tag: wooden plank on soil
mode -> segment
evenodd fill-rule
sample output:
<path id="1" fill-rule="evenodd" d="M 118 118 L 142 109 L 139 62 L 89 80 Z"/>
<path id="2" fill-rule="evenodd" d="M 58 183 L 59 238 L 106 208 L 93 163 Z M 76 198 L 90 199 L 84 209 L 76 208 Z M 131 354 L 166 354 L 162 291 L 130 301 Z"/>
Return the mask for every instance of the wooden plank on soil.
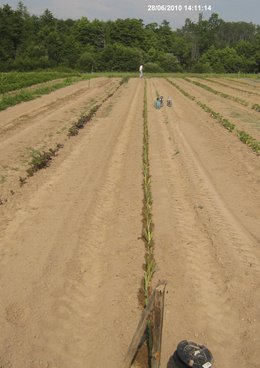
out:
<path id="1" fill-rule="evenodd" d="M 134 358 L 141 343 L 143 339 L 143 337 L 147 324 L 147 322 L 148 318 L 153 311 L 154 308 L 156 295 L 157 295 L 157 299 L 160 294 L 160 290 L 165 290 L 166 282 L 162 281 L 164 282 L 159 281 L 155 289 L 154 289 L 147 305 L 143 312 L 135 333 L 128 350 L 126 355 L 125 360 L 124 368 L 130 368 Z M 162 327 L 162 324 L 159 325 Z"/>
<path id="2" fill-rule="evenodd" d="M 159 368 L 160 366 L 161 351 L 162 337 L 163 322 L 164 310 L 164 300 L 165 294 L 166 282 L 164 282 L 159 285 L 155 290 L 155 297 L 153 315 L 153 339 L 152 356 L 151 367 L 154 368 Z"/>

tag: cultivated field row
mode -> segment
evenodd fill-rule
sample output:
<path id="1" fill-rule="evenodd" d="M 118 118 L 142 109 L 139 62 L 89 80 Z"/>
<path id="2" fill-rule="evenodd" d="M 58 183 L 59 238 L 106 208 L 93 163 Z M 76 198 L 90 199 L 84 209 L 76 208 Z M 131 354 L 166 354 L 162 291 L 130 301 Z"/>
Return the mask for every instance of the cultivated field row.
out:
<path id="1" fill-rule="evenodd" d="M 180 79 L 171 80 L 178 88 L 162 78 L 141 79 L 133 78 L 119 88 L 120 79 L 101 79 L 94 80 L 90 91 L 86 81 L 31 102 L 26 116 L 24 103 L 9 110 L 13 112 L 1 127 L 1 155 L 10 166 L 4 173 L 14 172 L 18 187 L 13 198 L 0 208 L 1 218 L 0 249 L 1 291 L 0 321 L 2 328 L 0 343 L 0 365 L 31 368 L 46 367 L 80 368 L 84 366 L 101 367 L 122 368 L 125 355 L 151 289 L 159 279 L 167 280 L 161 366 L 166 367 L 179 341 L 184 339 L 193 340 L 206 344 L 213 353 L 216 368 L 254 368 L 260 357 L 255 345 L 259 338 L 259 284 L 260 262 L 259 195 L 260 168 L 259 157 L 212 118 L 212 111 L 204 111 L 208 97 L 212 103 L 220 97 Z M 19 189 L 18 171 L 11 170 L 29 142 L 39 142 L 31 146 L 42 152 L 58 142 L 65 145 L 48 169 L 40 171 Z M 173 98 L 173 107 L 153 108 L 156 95 Z M 141 355 L 135 363 L 137 368 L 147 368 L 147 355 Z M 2 183 L 1 188 L 10 189 L 11 177 Z M 205 100 L 189 98 L 197 90 Z M 22 168 L 23 172 L 28 168 L 28 157 Z M 42 136 L 46 138 L 46 146 L 41 146 Z"/>
<path id="2" fill-rule="evenodd" d="M 14 106 L 22 102 L 33 100 L 43 95 L 45 95 L 57 90 L 73 84 L 82 80 L 90 79 L 90 75 L 80 75 L 80 73 L 44 72 L 39 72 L 19 73 L 14 72 L 10 73 L 0 73 L 0 111 L 7 109 L 9 107 Z"/>
<path id="3" fill-rule="evenodd" d="M 250 97 L 254 96 L 254 100 L 253 103 L 255 103 L 259 101 L 256 96 L 260 96 L 260 87 L 258 92 L 254 87 L 254 91 L 250 90 L 249 89 L 244 83 L 243 87 L 245 88 L 239 87 L 230 81 L 231 80 L 228 81 L 224 79 L 217 79 L 202 77 L 203 76 L 195 78 L 194 77 L 191 79 L 206 82 L 206 84 L 215 88 L 217 84 L 218 85 L 224 87 L 224 90 L 220 90 L 220 91 L 225 92 L 227 91 L 227 93 L 232 94 L 236 93 L 237 96 L 243 99 L 244 98 L 250 99 Z"/>
<path id="4" fill-rule="evenodd" d="M 66 142 L 70 136 L 74 135 L 81 126 L 89 117 L 95 113 L 99 106 L 116 91 L 119 86 L 119 80 L 99 79 L 101 80 L 92 80 L 89 88 L 89 82 L 81 82 L 76 86 L 68 87 L 60 91 L 26 104 L 17 106 L 8 111 L 0 112 L 0 139 L 1 143 L 0 150 L 0 163 L 1 193 L 0 197 L 2 203 L 11 198 L 21 185 L 25 184 L 28 180 L 27 175 L 31 176 L 38 168 L 42 168 L 46 166 L 52 158 Z"/>
<path id="5" fill-rule="evenodd" d="M 259 152 L 260 129 L 258 113 L 248 109 L 247 107 L 241 107 L 234 102 L 230 101 L 227 103 L 226 99 L 220 96 L 212 96 L 210 92 L 206 91 L 199 86 L 195 86 L 184 80 L 179 78 L 177 79 L 171 80 L 189 99 L 198 103 L 201 107 L 218 120 L 230 131 L 235 130 L 242 141 L 252 147 L 254 151 Z"/>
<path id="6" fill-rule="evenodd" d="M 155 279 L 168 279 L 165 313 L 162 360 L 162 366 L 166 366 L 173 348 L 181 340 L 188 337 L 204 343 L 212 349 L 216 367 L 227 367 L 231 366 L 254 367 L 258 354 L 245 340 L 246 335 L 251 342 L 259 335 L 253 331 L 258 324 L 257 307 L 251 303 L 253 298 L 259 299 L 258 280 L 260 270 L 259 255 L 259 239 L 257 206 L 253 211 L 254 202 L 260 204 L 259 191 L 256 186 L 259 179 L 259 159 L 244 146 L 232 135 L 218 125 L 200 107 L 190 101 L 166 81 L 158 79 L 148 80 L 148 117 L 150 137 L 150 158 L 153 199 L 153 218 L 155 226 L 155 257 L 157 268 Z M 163 96 L 171 96 L 174 102 L 173 109 L 166 107 L 155 112 L 152 106 L 157 90 Z M 248 325 L 241 323 L 246 321 L 245 315 L 249 316 Z M 241 343 L 245 347 L 241 353 Z M 240 355 L 236 364 L 236 354 Z M 247 193 L 243 192 L 248 184 Z M 230 348 L 227 352 L 226 343 Z"/>

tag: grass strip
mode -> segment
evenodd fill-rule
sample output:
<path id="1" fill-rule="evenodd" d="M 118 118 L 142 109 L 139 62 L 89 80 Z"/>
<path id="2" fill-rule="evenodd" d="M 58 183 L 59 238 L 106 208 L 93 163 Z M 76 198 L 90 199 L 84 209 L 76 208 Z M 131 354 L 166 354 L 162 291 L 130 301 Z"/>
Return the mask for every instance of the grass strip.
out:
<path id="1" fill-rule="evenodd" d="M 197 81 L 192 80 L 186 77 L 183 77 L 183 79 L 189 82 L 206 90 L 216 95 L 218 95 L 226 99 L 234 101 L 244 106 L 250 107 L 252 109 L 258 112 L 260 112 L 260 105 L 256 104 L 251 104 L 250 106 L 250 103 L 238 97 L 233 96 L 216 90 L 204 84 Z"/>
<path id="2" fill-rule="evenodd" d="M 0 94 L 1 94 L 32 86 L 36 84 L 43 83 L 53 80 L 62 78 L 66 78 L 74 76 L 80 76 L 80 72 L 65 72 L 49 71 L 45 72 L 18 72 L 0 73 Z"/>
<path id="3" fill-rule="evenodd" d="M 225 127 L 229 132 L 235 131 L 240 140 L 248 146 L 257 154 L 259 154 L 260 150 L 260 142 L 256 140 L 251 136 L 247 133 L 236 128 L 235 124 L 231 123 L 228 119 L 225 118 L 220 114 L 216 112 L 209 107 L 205 104 L 198 100 L 180 87 L 180 86 L 175 83 L 167 78 L 165 79 L 182 93 L 182 94 L 188 98 L 193 101 L 205 111 L 214 119 L 219 123 Z"/>
<path id="4" fill-rule="evenodd" d="M 86 79 L 83 77 L 69 77 L 71 78 L 67 78 L 63 81 L 53 85 L 39 88 L 33 91 L 23 90 L 16 94 L 11 96 L 3 96 L 1 100 L 0 101 L 0 111 L 4 110 L 9 107 L 13 106 L 22 102 L 24 102 L 32 100 L 45 94 L 48 94 L 58 89 L 68 86 L 81 80 L 82 80 Z"/>

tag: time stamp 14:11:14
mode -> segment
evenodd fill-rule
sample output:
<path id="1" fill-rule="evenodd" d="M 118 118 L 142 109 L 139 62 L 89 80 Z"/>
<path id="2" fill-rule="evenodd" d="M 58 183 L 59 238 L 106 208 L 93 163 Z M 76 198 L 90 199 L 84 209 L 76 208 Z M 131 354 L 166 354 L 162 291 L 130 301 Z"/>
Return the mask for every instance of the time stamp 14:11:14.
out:
<path id="1" fill-rule="evenodd" d="M 153 5 L 149 4 L 148 7 L 148 11 L 158 11 L 179 12 L 183 11 L 187 12 L 198 11 L 200 12 L 205 11 L 212 11 L 212 6 L 210 5 L 189 5 L 173 4 L 169 5 L 159 4 Z"/>

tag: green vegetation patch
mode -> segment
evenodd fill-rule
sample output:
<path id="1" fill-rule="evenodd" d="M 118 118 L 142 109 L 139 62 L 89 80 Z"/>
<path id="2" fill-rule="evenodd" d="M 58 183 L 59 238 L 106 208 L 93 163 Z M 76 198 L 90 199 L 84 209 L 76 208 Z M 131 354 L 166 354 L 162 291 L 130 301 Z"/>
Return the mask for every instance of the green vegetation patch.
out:
<path id="1" fill-rule="evenodd" d="M 253 109 L 257 111 L 260 112 L 260 104 L 253 104 L 252 106 L 252 110 Z"/>
<path id="2" fill-rule="evenodd" d="M 55 71 L 49 72 L 18 72 L 0 73 L 0 94 L 6 93 L 12 91 L 25 88 L 37 84 L 46 82 L 57 79 L 66 78 L 73 76 L 80 76 L 79 72 L 64 73 Z"/>
<path id="3" fill-rule="evenodd" d="M 9 107 L 14 106 L 19 103 L 29 101 L 41 96 L 41 95 L 48 94 L 54 91 L 64 87 L 68 86 L 81 80 L 85 79 L 85 77 L 70 77 L 68 78 L 67 78 L 63 81 L 58 83 L 51 86 L 41 87 L 31 91 L 27 90 L 23 90 L 14 95 L 4 95 L 0 101 L 0 111 L 4 110 Z"/>
<path id="4" fill-rule="evenodd" d="M 254 138 L 244 131 L 239 130 L 237 129 L 236 131 L 239 138 L 242 142 L 249 146 L 252 150 L 258 154 L 259 154 L 260 150 L 260 142 L 254 139 Z"/>
<path id="5" fill-rule="evenodd" d="M 32 176 L 38 171 L 49 166 L 50 162 L 55 155 L 56 157 L 58 150 L 64 146 L 61 144 L 57 144 L 55 148 L 56 149 L 50 149 L 47 151 L 41 151 L 34 149 L 30 150 L 30 154 L 31 158 L 29 165 L 30 166 L 27 170 L 28 177 Z M 23 179 L 24 178 L 20 178 L 20 182 L 26 181 L 21 179 Z"/>

